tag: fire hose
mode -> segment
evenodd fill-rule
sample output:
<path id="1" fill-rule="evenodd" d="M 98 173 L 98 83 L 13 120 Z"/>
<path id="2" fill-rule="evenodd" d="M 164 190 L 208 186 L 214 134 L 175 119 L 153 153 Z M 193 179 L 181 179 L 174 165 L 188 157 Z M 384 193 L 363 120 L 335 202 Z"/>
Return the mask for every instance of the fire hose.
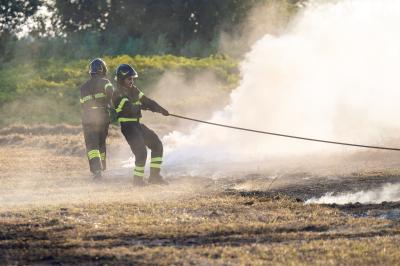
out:
<path id="1" fill-rule="evenodd" d="M 400 151 L 400 148 L 377 146 L 366 145 L 351 143 L 341 142 L 329 140 L 325 140 L 305 137 L 290 135 L 272 132 L 263 131 L 259 130 L 252 129 L 240 127 L 217 123 L 202 120 L 183 116 L 174 114 L 168 114 L 171 116 L 182 119 L 210 125 L 233 129 L 250 132 L 256 133 L 276 136 L 280 137 L 296 139 L 307 141 L 317 142 L 331 144 L 339 145 L 356 147 L 361 148 L 376 149 L 383 150 L 396 151 Z"/>

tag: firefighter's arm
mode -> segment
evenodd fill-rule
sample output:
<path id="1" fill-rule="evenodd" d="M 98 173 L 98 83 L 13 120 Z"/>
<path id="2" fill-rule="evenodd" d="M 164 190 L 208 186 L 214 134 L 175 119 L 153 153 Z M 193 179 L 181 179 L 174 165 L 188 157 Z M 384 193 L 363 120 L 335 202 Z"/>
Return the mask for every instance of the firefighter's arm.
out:
<path id="1" fill-rule="evenodd" d="M 168 116 L 169 114 L 169 113 L 166 109 L 161 106 L 155 101 L 143 95 L 140 100 L 140 101 L 142 105 L 142 109 L 147 110 L 149 110 L 153 112 L 157 112 L 163 114 L 164 116 Z"/>

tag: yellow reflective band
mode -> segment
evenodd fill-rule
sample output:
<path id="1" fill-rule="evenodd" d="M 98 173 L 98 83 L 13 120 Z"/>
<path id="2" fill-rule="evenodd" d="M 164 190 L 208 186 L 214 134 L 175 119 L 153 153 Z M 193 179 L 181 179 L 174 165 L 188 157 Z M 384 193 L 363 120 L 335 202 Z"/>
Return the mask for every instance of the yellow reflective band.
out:
<path id="1" fill-rule="evenodd" d="M 145 167 L 143 166 L 135 166 L 135 172 L 136 170 L 140 171 L 144 171 L 145 169 Z"/>
<path id="2" fill-rule="evenodd" d="M 104 153 L 102 153 L 100 154 L 101 160 L 105 160 L 106 156 L 106 154 Z"/>
<path id="3" fill-rule="evenodd" d="M 80 99 L 80 103 L 83 103 L 87 101 L 92 99 L 93 98 L 92 95 L 88 95 Z"/>
<path id="4" fill-rule="evenodd" d="M 153 157 L 152 159 L 151 157 L 151 162 L 162 162 L 162 157 Z"/>
<path id="5" fill-rule="evenodd" d="M 87 153 L 90 154 L 100 154 L 100 151 L 98 150 L 91 150 Z"/>
<path id="6" fill-rule="evenodd" d="M 118 118 L 118 122 L 120 123 L 125 122 L 137 122 L 140 120 L 137 118 Z"/>
<path id="7" fill-rule="evenodd" d="M 140 100 L 144 95 L 144 93 L 139 90 L 139 96 L 138 96 Z"/>
<path id="8" fill-rule="evenodd" d="M 113 85 L 111 83 L 107 83 L 105 86 L 105 90 L 106 89 L 109 87 L 113 88 Z"/>
<path id="9" fill-rule="evenodd" d="M 89 160 L 93 159 L 94 158 L 101 158 L 100 151 L 98 150 L 92 150 L 87 153 L 88 155 Z"/>
<path id="10" fill-rule="evenodd" d="M 152 168 L 161 168 L 161 164 L 159 163 L 151 163 L 150 166 Z"/>
<path id="11" fill-rule="evenodd" d="M 94 97 L 95 99 L 107 97 L 106 96 L 104 93 L 98 93 L 94 95 Z"/>
<path id="12" fill-rule="evenodd" d="M 88 157 L 93 158 L 97 157 L 100 158 L 101 157 L 99 153 L 94 152 L 92 153 L 88 153 Z"/>
<path id="13" fill-rule="evenodd" d="M 90 160 L 97 158 L 101 159 L 100 156 L 96 155 L 91 155 L 88 157 L 89 159 Z"/>
<path id="14" fill-rule="evenodd" d="M 135 105 L 141 105 L 142 104 L 139 100 L 135 102 L 132 103 Z"/>
<path id="15" fill-rule="evenodd" d="M 128 99 L 129 98 L 123 98 L 120 102 L 117 108 L 116 107 L 116 111 L 117 113 L 121 112 L 123 107 L 126 101 L 127 103 Z"/>
<path id="16" fill-rule="evenodd" d="M 136 176 L 143 177 L 144 175 L 144 173 L 140 172 L 134 171 L 134 175 Z"/>

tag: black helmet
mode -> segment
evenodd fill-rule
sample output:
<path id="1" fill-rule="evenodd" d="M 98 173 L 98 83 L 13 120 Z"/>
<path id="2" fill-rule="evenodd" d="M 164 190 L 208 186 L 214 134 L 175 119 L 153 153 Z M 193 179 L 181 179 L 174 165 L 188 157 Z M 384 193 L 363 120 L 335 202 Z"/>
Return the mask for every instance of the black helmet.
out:
<path id="1" fill-rule="evenodd" d="M 104 61 L 100 58 L 96 58 L 90 63 L 89 68 L 89 74 L 93 75 L 97 74 L 106 76 L 105 75 L 107 74 L 107 67 Z"/>
<path id="2" fill-rule="evenodd" d="M 118 81 L 121 81 L 126 78 L 132 76 L 134 77 L 132 78 L 137 78 L 138 76 L 137 72 L 129 65 L 127 64 L 121 64 L 117 67 L 115 75 L 116 77 L 114 78 Z"/>

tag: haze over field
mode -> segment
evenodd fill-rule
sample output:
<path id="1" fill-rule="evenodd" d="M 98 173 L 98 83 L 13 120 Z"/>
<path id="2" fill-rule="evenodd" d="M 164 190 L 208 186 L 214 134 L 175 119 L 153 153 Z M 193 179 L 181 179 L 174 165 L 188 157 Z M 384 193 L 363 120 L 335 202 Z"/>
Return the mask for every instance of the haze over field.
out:
<path id="1" fill-rule="evenodd" d="M 315 138 L 374 145 L 399 146 L 392 140 L 397 136 L 399 128 L 400 108 L 396 99 L 400 99 L 400 76 L 398 72 L 400 68 L 400 33 L 397 28 L 400 23 L 400 1 L 353 0 L 349 1 L 313 1 L 304 8 L 284 33 L 275 36 L 267 34 L 257 41 L 240 65 L 241 83 L 231 94 L 229 104 L 212 115 L 209 121 L 262 130 Z M 202 162 L 235 162 L 260 161 L 278 156 L 301 155 L 325 152 L 347 152 L 357 150 L 332 145 L 318 144 L 236 131 L 203 125 L 199 125 L 187 134 L 176 131 L 165 137 L 164 142 L 168 145 L 167 164 L 174 165 L 177 161 L 181 164 L 186 160 L 188 164 Z"/>
<path id="2" fill-rule="evenodd" d="M 400 148 L 398 93 L 400 61 L 400 0 L 260 0 L 168 1 L 17 0 L 0 3 L 0 21 L 9 21 L 0 25 L 0 216 L 0 265 L 104 264 L 114 265 L 397 265 L 400 260 L 400 152 L 355 148 L 287 139 L 201 124 L 151 112 L 143 112 L 142 122 L 162 138 L 164 153 L 161 174 L 170 184 L 141 186 L 134 183 L 135 159 L 119 125 L 109 125 L 107 140 L 107 167 L 97 179 L 89 170 L 87 154 L 94 154 L 95 146 L 87 150 L 81 122 L 79 85 L 89 78 L 87 68 L 89 60 L 102 55 L 111 74 L 120 63 L 130 63 L 138 72 L 137 86 L 171 113 L 236 126 L 304 137 Z M 28 38 L 2 40 L 15 35 L 2 35 L 4 25 L 15 30 L 23 21 L 39 27 L 37 32 L 27 30 Z M 50 28 L 58 31 L 52 38 L 39 18 L 33 19 L 45 3 L 53 3 Z M 158 167 L 147 162 L 144 168 L 144 181 L 150 181 L 150 167 Z"/>

